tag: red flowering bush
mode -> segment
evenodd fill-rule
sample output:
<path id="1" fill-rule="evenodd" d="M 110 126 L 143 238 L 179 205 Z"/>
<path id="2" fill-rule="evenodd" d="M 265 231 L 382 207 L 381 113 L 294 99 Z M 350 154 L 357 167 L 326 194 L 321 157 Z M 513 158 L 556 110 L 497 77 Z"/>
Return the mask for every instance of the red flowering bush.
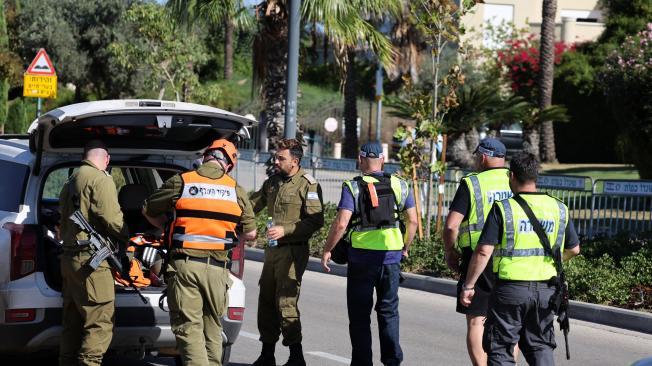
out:
<path id="1" fill-rule="evenodd" d="M 531 34 L 523 38 L 517 38 L 505 41 L 505 47 L 497 52 L 497 66 L 510 84 L 512 91 L 516 94 L 530 99 L 533 95 L 537 87 L 537 77 L 540 69 L 539 56 L 539 40 L 535 39 L 535 35 Z M 572 46 L 567 45 L 562 42 L 556 42 L 554 52 L 555 58 L 554 63 L 558 65 L 564 52 L 574 49 L 574 45 Z"/>

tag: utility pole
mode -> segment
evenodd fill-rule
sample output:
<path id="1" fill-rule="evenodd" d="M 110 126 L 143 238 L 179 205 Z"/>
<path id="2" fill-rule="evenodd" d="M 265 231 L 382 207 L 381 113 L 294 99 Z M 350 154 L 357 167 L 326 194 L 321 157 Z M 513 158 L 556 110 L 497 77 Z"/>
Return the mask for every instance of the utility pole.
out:
<path id="1" fill-rule="evenodd" d="M 378 62 L 378 66 L 376 72 L 376 89 L 375 98 L 377 103 L 376 120 L 376 141 L 380 143 L 381 141 L 382 109 L 383 87 L 383 70 L 380 62 Z"/>
<path id="2" fill-rule="evenodd" d="M 288 44 L 287 89 L 285 115 L 284 137 L 292 139 L 296 138 L 297 130 L 296 116 L 297 108 L 298 68 L 299 48 L 300 20 L 300 16 L 299 12 L 300 4 L 300 0 L 289 0 L 289 21 Z"/>

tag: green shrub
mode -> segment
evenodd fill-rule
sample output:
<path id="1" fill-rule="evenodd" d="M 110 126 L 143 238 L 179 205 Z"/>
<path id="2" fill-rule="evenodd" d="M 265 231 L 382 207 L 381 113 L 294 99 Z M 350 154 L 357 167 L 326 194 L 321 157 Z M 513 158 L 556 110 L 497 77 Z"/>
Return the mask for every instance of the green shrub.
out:
<path id="1" fill-rule="evenodd" d="M 630 290 L 630 280 L 624 275 L 624 271 L 616 266 L 613 260 L 609 255 L 606 254 L 601 257 L 596 259 L 588 259 L 581 255 L 573 259 L 565 266 L 571 299 L 599 304 L 618 305 L 626 304 L 629 298 Z"/>

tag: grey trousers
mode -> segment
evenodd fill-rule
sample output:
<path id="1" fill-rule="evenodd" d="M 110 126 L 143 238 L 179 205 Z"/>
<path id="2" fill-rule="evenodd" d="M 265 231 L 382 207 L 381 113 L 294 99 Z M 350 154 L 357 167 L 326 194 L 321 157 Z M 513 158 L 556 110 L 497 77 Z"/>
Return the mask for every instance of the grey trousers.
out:
<path id="1" fill-rule="evenodd" d="M 483 347 L 488 356 L 488 365 L 515 365 L 513 353 L 515 344 L 518 344 L 521 351 L 529 365 L 545 366 L 554 364 L 553 351 L 556 347 L 554 336 L 554 313 L 549 301 L 556 289 L 543 283 L 534 283 L 529 286 L 521 284 L 499 283 L 493 293 L 483 335 Z"/>

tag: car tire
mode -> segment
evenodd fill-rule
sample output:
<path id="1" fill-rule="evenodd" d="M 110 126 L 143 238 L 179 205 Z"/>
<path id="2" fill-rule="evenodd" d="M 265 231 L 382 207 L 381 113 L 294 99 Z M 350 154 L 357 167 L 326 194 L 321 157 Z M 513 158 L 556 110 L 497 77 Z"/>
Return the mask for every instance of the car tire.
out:
<path id="1" fill-rule="evenodd" d="M 228 366 L 230 357 L 232 343 L 227 345 L 223 345 L 222 354 L 222 365 L 224 366 Z"/>

